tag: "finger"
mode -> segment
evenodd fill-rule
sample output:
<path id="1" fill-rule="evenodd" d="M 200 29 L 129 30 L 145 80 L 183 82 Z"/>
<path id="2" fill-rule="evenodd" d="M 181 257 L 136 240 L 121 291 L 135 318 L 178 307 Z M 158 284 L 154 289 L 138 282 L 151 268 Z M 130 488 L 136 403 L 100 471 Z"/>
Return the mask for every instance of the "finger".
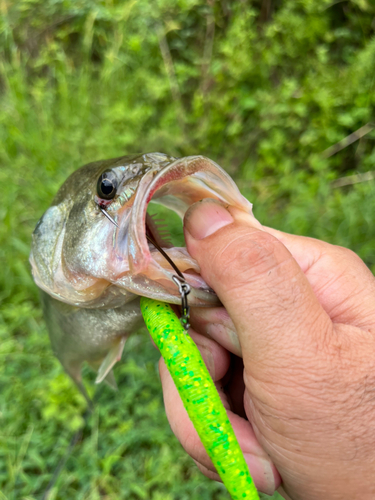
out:
<path id="1" fill-rule="evenodd" d="M 227 350 L 225 349 L 216 342 L 199 334 L 191 328 L 188 333 L 197 346 L 214 382 L 216 382 L 222 379 L 228 370 L 230 363 L 230 356 Z"/>
<path id="2" fill-rule="evenodd" d="M 190 456 L 201 465 L 201 469 L 205 474 L 205 470 L 211 471 L 206 476 L 216 478 L 216 471 L 203 446 L 196 431 L 191 422 L 180 398 L 178 392 L 163 360 L 160 359 L 159 368 L 163 389 L 166 413 L 171 426 L 172 430 Z M 237 438 L 239 441 L 251 474 L 254 480 L 256 487 L 261 491 L 268 494 L 272 494 L 279 485 L 281 481 L 280 477 L 270 459 L 260 446 L 248 421 L 228 411 L 228 417 L 232 425 Z M 219 387 L 219 392 L 226 407 L 228 403 Z"/>
<path id="3" fill-rule="evenodd" d="M 296 363 L 301 363 L 300 352 L 316 352 L 316 345 L 321 343 L 332 326 L 328 316 L 322 308 L 301 268 L 288 250 L 278 239 L 259 228 L 259 223 L 250 215 L 230 207 L 226 209 L 215 200 L 205 200 L 192 206 L 185 215 L 185 237 L 188 251 L 199 263 L 203 278 L 216 292 L 232 319 L 238 333 L 244 357 L 248 359 L 250 373 L 258 368 L 265 369 L 271 363 L 282 371 L 286 365 L 291 366 L 290 352 L 297 353 Z"/>
<path id="4" fill-rule="evenodd" d="M 350 250 L 311 238 L 293 235 L 263 226 L 263 229 L 271 234 L 281 241 L 291 253 L 305 274 L 314 292 L 322 306 L 334 322 L 348 324 L 370 330 L 375 330 L 375 311 L 372 306 L 375 295 L 375 279 L 371 272 L 359 257 Z M 237 333 L 234 324 L 224 307 L 219 308 L 193 308 L 191 314 L 191 323 L 195 330 L 215 340 L 229 351 L 238 356 L 242 355 Z"/>
<path id="5" fill-rule="evenodd" d="M 218 482 L 222 482 L 222 481 L 219 475 L 216 471 L 212 471 L 212 470 L 206 467 L 196 460 L 194 460 L 194 461 L 198 468 L 204 475 L 210 479 L 214 480 Z"/>
<path id="6" fill-rule="evenodd" d="M 277 490 L 280 495 L 286 500 L 292 500 L 285 491 L 283 487 L 281 485 Z"/>
<path id="7" fill-rule="evenodd" d="M 236 330 L 232 320 L 224 307 L 217 307 L 215 308 L 192 308 L 191 311 L 190 322 L 193 328 L 198 332 L 211 338 L 217 342 L 230 352 L 238 356 L 242 356 L 241 348 Z"/>

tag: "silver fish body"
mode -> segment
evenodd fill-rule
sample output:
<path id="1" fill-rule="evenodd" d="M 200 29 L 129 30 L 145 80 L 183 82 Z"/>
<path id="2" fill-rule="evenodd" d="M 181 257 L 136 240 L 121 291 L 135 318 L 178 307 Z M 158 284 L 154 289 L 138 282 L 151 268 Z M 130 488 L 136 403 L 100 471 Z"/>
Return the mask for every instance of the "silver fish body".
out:
<path id="1" fill-rule="evenodd" d="M 111 368 L 121 357 L 126 338 L 143 324 L 139 306 L 139 295 L 178 304 L 181 298 L 172 277 L 175 273 L 165 258 L 146 238 L 151 236 L 182 272 L 192 291 L 188 298 L 191 306 L 208 306 L 218 304 L 217 297 L 200 276 L 199 266 L 183 247 L 177 248 L 162 239 L 153 221 L 147 213 L 147 207 L 150 201 L 163 205 L 174 211 L 182 218 L 190 205 L 204 198 L 213 198 L 249 212 L 252 206 L 240 193 L 232 179 L 214 162 L 202 156 L 175 158 L 159 153 L 149 153 L 122 157 L 88 164 L 75 171 L 63 184 L 49 208 L 38 222 L 33 234 L 30 259 L 34 280 L 42 291 L 43 308 L 53 349 L 65 369 L 87 397 L 81 378 L 81 365 L 85 361 L 98 371 L 97 382 L 106 379 L 111 385 L 115 385 Z M 115 221 L 116 225 L 103 215 L 103 210 Z"/>

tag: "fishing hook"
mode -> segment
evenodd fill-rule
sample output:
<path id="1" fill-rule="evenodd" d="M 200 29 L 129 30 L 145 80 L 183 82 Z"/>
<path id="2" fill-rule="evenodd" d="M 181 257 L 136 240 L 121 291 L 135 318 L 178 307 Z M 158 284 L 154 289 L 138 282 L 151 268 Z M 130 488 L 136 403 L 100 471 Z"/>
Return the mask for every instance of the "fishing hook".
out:
<path id="1" fill-rule="evenodd" d="M 119 226 L 115 220 L 109 215 L 107 211 L 100 206 L 98 204 L 99 209 L 106 218 L 112 222 L 118 229 L 119 227 Z"/>
<path id="2" fill-rule="evenodd" d="M 146 237 L 151 244 L 159 251 L 168 262 L 177 274 L 172 276 L 173 282 L 178 286 L 181 297 L 181 316 L 180 320 L 181 324 L 187 332 L 190 326 L 189 322 L 190 316 L 190 309 L 187 297 L 191 290 L 190 285 L 186 281 L 182 273 L 173 261 L 157 242 L 146 233 Z M 106 218 L 111 222 L 118 228 L 120 227 L 115 220 L 107 213 L 107 211 L 98 205 L 99 209 Z"/>
<path id="3" fill-rule="evenodd" d="M 173 261 L 163 249 L 146 233 L 146 237 L 164 257 L 176 272 L 178 276 L 174 275 L 172 277 L 173 282 L 178 286 L 181 297 L 181 316 L 180 320 L 181 324 L 187 332 L 190 326 L 189 322 L 190 316 L 190 308 L 188 304 L 187 296 L 191 290 L 190 285 L 186 281 L 182 273 Z"/>

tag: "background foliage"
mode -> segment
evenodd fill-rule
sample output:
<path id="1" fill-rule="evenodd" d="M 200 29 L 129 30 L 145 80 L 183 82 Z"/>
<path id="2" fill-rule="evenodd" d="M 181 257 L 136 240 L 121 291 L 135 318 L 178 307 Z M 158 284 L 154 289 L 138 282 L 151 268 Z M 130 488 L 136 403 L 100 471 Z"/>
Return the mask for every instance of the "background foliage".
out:
<path id="1" fill-rule="evenodd" d="M 129 153 L 156 150 L 176 155 L 205 154 L 226 168 L 255 207 L 255 213 L 262 222 L 290 232 L 309 235 L 352 248 L 375 270 L 375 230 L 372 221 L 375 210 L 375 190 L 372 171 L 375 158 L 375 135 L 371 128 L 375 99 L 375 5 L 369 0 L 329 1 L 325 0 L 152 0 L 0 0 L 0 259 L 0 499 L 83 499 L 223 500 L 229 498 L 222 486 L 204 479 L 174 439 L 164 416 L 156 366 L 158 357 L 144 331 L 134 335 L 126 349 L 125 362 L 115 370 L 120 389 L 116 395 L 104 386 L 97 396 L 98 404 L 92 417 L 85 417 L 85 404 L 52 355 L 28 264 L 30 233 L 63 180 L 82 163 Z M 52 475 L 84 418 L 88 421 L 73 450 L 56 478 Z M 368 123 L 367 134 L 333 154 L 331 147 Z"/>

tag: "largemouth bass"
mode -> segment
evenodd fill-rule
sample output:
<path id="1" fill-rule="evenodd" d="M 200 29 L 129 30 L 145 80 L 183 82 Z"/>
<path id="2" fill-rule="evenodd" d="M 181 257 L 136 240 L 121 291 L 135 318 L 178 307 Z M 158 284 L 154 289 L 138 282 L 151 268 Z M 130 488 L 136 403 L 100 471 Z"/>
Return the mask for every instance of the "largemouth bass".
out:
<path id="1" fill-rule="evenodd" d="M 189 305 L 198 307 L 218 305 L 217 297 L 200 276 L 199 266 L 184 247 L 174 247 L 160 236 L 157 226 L 146 210 L 150 201 L 160 204 L 174 211 L 182 218 L 190 205 L 204 198 L 213 198 L 250 212 L 252 206 L 240 193 L 236 185 L 226 172 L 211 160 L 201 156 L 177 158 L 158 153 L 125 156 L 87 164 L 73 173 L 61 187 L 51 205 L 39 221 L 33 233 L 30 259 L 34 280 L 42 292 L 43 308 L 53 350 L 65 369 L 88 399 L 81 377 L 81 366 L 86 360 L 97 372 L 97 384 L 105 379 L 111 385 L 115 385 L 112 368 L 121 357 L 126 338 L 143 324 L 139 304 L 139 296 L 145 296 L 175 304 L 180 303 L 180 294 L 172 278 L 175 272 L 164 256 L 156 249 L 159 245 L 183 274 L 185 280 L 191 287 Z"/>

